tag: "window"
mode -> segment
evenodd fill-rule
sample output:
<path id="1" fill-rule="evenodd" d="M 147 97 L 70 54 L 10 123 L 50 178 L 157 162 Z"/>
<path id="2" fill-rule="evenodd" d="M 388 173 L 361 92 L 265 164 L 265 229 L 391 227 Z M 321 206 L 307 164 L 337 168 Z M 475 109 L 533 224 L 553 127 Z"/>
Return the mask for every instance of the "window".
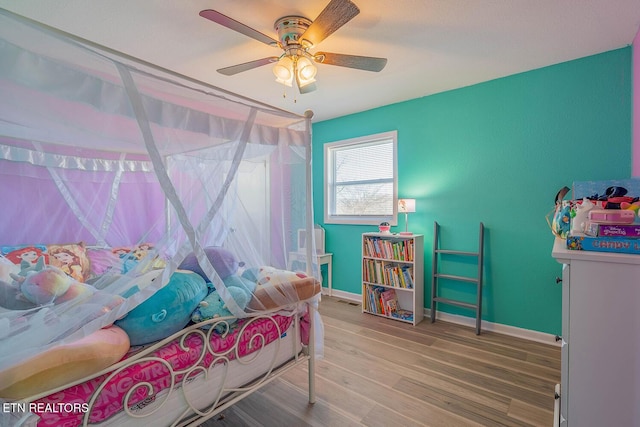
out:
<path id="1" fill-rule="evenodd" d="M 325 223 L 336 224 L 364 224 L 377 225 L 381 222 L 386 221 L 396 226 L 397 206 L 397 131 L 383 133 L 325 144 L 324 149 L 325 181 Z"/>

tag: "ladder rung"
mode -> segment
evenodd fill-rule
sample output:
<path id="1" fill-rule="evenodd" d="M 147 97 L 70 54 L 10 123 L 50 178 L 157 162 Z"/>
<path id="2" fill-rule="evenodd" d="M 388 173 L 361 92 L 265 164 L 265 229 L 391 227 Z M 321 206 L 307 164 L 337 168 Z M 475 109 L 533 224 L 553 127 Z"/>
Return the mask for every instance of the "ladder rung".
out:
<path id="1" fill-rule="evenodd" d="M 433 277 L 440 278 L 454 280 L 463 281 L 473 283 L 479 283 L 479 279 L 462 276 L 453 275 L 436 273 Z"/>
<path id="2" fill-rule="evenodd" d="M 454 305 L 471 309 L 477 309 L 477 305 L 475 304 L 460 301 L 447 298 L 439 297 L 432 299 L 436 302 L 444 303 Z"/>
<path id="3" fill-rule="evenodd" d="M 436 249 L 435 251 L 436 253 L 447 254 L 455 255 L 474 256 L 479 256 L 479 252 L 474 252 L 460 251 L 452 250 Z"/>

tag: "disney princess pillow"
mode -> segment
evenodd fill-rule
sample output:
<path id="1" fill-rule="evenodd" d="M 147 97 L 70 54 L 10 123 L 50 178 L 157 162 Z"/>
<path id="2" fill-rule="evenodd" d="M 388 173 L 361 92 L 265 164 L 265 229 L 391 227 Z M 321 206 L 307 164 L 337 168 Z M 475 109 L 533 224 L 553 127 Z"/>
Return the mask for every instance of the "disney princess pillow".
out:
<path id="1" fill-rule="evenodd" d="M 90 270 L 90 262 L 83 242 L 71 244 L 62 244 L 46 245 L 40 244 L 26 245 L 4 246 L 0 246 L 0 252 L 7 260 L 20 267 L 19 276 L 25 276 L 31 271 L 39 271 L 47 265 L 52 265 L 57 267 L 76 280 L 84 283 L 89 278 Z"/>

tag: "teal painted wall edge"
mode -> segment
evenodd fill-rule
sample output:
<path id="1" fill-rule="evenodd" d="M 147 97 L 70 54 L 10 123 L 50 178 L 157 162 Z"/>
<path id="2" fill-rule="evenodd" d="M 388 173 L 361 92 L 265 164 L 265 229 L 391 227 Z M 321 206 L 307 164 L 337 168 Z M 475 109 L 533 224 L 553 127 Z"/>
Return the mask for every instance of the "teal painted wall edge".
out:
<path id="1" fill-rule="evenodd" d="M 552 236 L 545 219 L 558 189 L 575 181 L 627 178 L 631 176 L 632 118 L 632 77 L 631 46 L 620 49 L 417 99 L 313 124 L 313 183 L 315 217 L 326 229 L 326 250 L 333 253 L 333 288 L 360 294 L 361 232 L 376 231 L 376 226 L 323 225 L 323 143 L 393 130 L 398 130 L 399 196 L 417 198 L 417 212 L 409 216 L 409 230 L 425 235 L 425 307 L 429 307 L 433 222 L 440 222 L 442 247 L 460 250 L 476 250 L 480 220 L 486 225 L 485 289 L 483 295 L 483 319 L 493 322 L 553 334 L 561 332 L 561 290 L 554 279 L 561 274 L 561 266 L 551 258 Z M 442 267 L 456 274 L 476 271 L 473 265 L 445 260 Z M 459 283 L 447 285 L 447 295 L 465 299 L 474 295 Z M 472 312 L 442 305 L 443 312 L 473 316 Z M 404 218 L 400 216 L 395 231 L 404 229 Z"/>

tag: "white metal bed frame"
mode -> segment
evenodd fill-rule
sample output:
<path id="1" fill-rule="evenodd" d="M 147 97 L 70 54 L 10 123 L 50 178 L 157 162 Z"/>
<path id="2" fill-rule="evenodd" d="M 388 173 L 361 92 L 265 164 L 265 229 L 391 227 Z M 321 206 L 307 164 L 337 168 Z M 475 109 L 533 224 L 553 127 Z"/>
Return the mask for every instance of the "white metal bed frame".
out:
<path id="1" fill-rule="evenodd" d="M 180 394 L 187 403 L 187 407 L 168 425 L 174 427 L 197 426 L 228 408 L 293 368 L 305 362 L 308 362 L 308 400 L 310 404 L 315 403 L 315 347 L 314 316 L 317 309 L 318 294 L 313 298 L 293 305 L 255 314 L 249 317 L 241 327 L 233 346 L 221 353 L 217 353 L 212 349 L 210 339 L 216 325 L 228 325 L 229 317 L 213 319 L 190 326 L 158 342 L 135 355 L 91 376 L 36 395 L 23 401 L 29 403 L 70 387 L 109 373 L 97 389 L 93 392 L 83 419 L 82 426 L 91 426 L 89 420 L 95 404 L 104 388 L 112 378 L 125 369 L 140 363 L 154 361 L 163 364 L 168 370 L 170 377 L 170 385 L 168 389 L 156 392 L 152 384 L 146 381 L 140 381 L 132 385 L 123 398 L 123 411 L 99 422 L 99 426 L 121 425 L 119 421 L 113 419 L 124 412 L 129 417 L 149 421 L 154 420 L 154 426 L 160 420 L 170 420 L 174 412 L 165 414 L 161 411 L 174 394 Z M 277 363 L 277 349 L 265 373 L 240 386 L 229 386 L 229 379 L 226 375 L 230 362 L 237 362 L 244 366 L 249 365 L 257 360 L 267 347 L 274 346 L 279 350 L 284 332 L 273 318 L 275 314 L 293 317 L 293 321 L 288 330 L 293 333 L 293 345 L 285 363 Z M 209 371 L 221 363 L 226 365 L 225 374 L 217 394 L 204 409 L 195 407 L 185 387 L 195 376 L 208 375 L 208 370 L 198 364 L 208 355 L 214 356 Z M 201 336 L 205 343 L 197 360 L 185 369 L 175 370 L 166 360 L 150 355 L 156 350 L 175 340 L 179 340 L 181 347 L 186 350 L 186 338 L 193 334 Z M 277 327 L 278 339 L 265 346 L 265 335 L 258 333 L 250 338 L 250 346 L 261 346 L 258 350 L 243 356 L 239 354 L 240 337 L 252 324 L 261 319 L 268 319 Z M 150 410 L 143 413 L 134 413 L 127 403 L 133 393 L 142 387 L 146 390 L 147 399 L 155 401 Z M 300 315 L 308 309 L 309 327 L 309 345 L 301 345 Z M 211 326 L 206 331 L 203 326 Z M 181 376 L 182 380 L 176 380 Z"/>

